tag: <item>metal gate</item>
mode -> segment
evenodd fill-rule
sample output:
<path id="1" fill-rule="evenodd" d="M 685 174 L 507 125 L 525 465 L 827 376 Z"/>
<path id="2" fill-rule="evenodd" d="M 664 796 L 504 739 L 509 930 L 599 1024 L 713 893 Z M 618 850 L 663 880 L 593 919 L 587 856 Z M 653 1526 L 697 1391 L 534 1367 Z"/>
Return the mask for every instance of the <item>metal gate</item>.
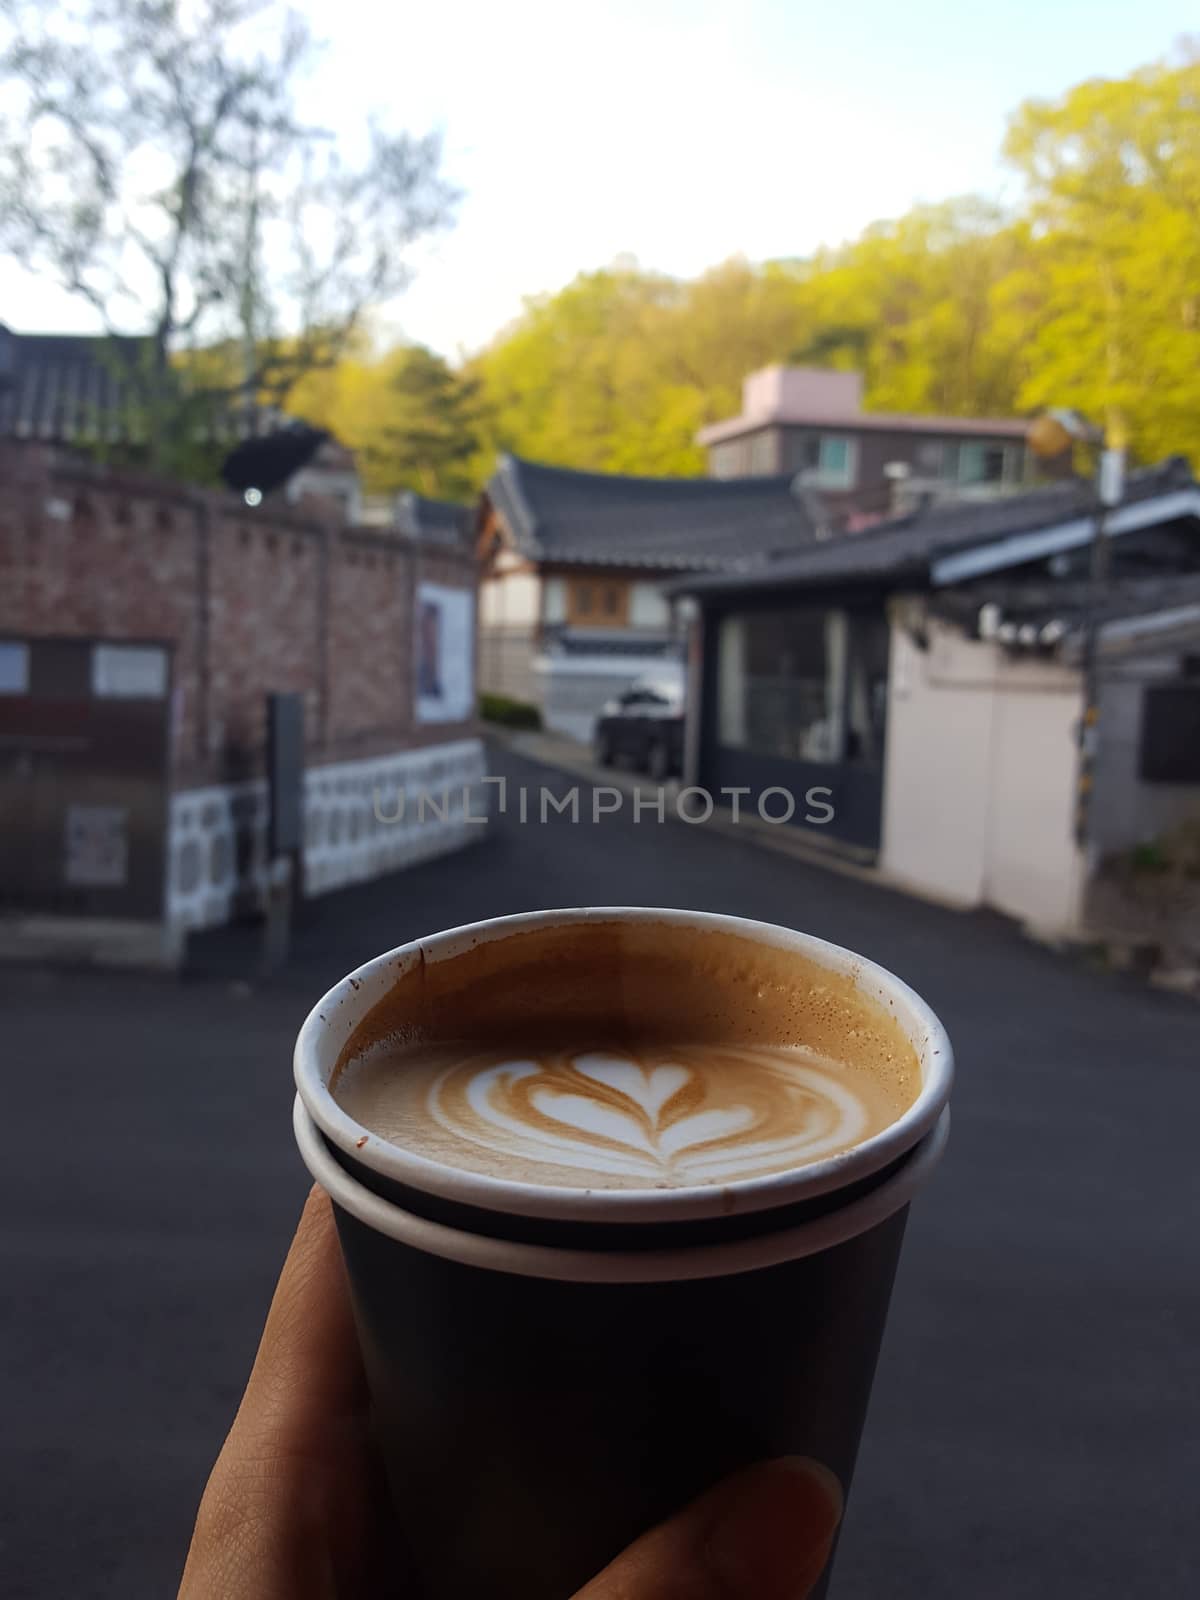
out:
<path id="1" fill-rule="evenodd" d="M 0 638 L 0 912 L 157 920 L 163 915 L 171 658 L 165 645 L 81 640 Z"/>

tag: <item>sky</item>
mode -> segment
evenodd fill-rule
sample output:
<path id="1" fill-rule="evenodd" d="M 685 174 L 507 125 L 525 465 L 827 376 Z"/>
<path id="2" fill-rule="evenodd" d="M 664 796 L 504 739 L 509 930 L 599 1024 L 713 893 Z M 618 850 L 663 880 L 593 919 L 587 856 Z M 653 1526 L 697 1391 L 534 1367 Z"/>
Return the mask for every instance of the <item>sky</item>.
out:
<path id="1" fill-rule="evenodd" d="M 644 267 L 689 277 L 738 253 L 754 260 L 799 255 L 853 236 L 874 219 L 900 214 L 912 204 L 975 190 L 1014 201 L 1020 192 L 998 155 L 1007 116 L 1025 97 L 1055 97 L 1086 77 L 1120 75 L 1164 55 L 1197 22 L 1194 4 L 1163 0 L 1013 0 L 988 12 L 956 0 L 722 0 L 425 0 L 301 0 L 324 50 L 303 89 L 303 108 L 352 144 L 370 112 L 392 127 L 443 131 L 446 173 L 465 193 L 453 231 L 419 253 L 415 283 L 378 320 L 385 337 L 418 340 L 452 357 L 478 348 L 520 312 L 524 297 L 557 289 L 581 272 L 630 254 Z M 21 331 L 90 331 L 97 325 L 88 309 L 0 260 L 0 318 Z"/>

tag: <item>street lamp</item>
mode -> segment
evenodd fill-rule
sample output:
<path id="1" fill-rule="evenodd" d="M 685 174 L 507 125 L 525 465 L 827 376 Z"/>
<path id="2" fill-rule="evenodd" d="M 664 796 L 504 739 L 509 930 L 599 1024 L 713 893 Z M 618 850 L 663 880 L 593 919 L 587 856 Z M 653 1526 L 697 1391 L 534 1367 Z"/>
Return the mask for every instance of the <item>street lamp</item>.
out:
<path id="1" fill-rule="evenodd" d="M 1083 710 L 1079 732 L 1080 760 L 1078 774 L 1074 832 L 1077 845 L 1084 850 L 1088 841 L 1088 812 L 1094 781 L 1098 742 L 1099 706 L 1099 616 L 1109 575 L 1108 512 L 1124 498 L 1125 452 L 1111 431 L 1094 425 L 1073 409 L 1052 408 L 1038 417 L 1030 427 L 1027 444 L 1039 459 L 1059 459 L 1078 442 L 1095 447 L 1099 452 L 1095 484 L 1096 499 L 1088 585 L 1083 616 Z"/>

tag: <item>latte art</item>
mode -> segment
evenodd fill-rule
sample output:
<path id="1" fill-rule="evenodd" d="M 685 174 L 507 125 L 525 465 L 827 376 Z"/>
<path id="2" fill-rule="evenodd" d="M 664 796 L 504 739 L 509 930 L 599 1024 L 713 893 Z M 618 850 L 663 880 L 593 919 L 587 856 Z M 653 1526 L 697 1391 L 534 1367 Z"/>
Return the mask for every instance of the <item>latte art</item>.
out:
<path id="1" fill-rule="evenodd" d="M 511 1050 L 440 1044 L 411 1048 L 410 1058 L 365 1059 L 353 1065 L 338 1083 L 338 1099 L 352 1117 L 403 1148 L 467 1169 L 547 1184 L 583 1187 L 674 1187 L 729 1183 L 812 1162 L 844 1150 L 887 1125 L 900 1110 L 879 1080 L 848 1073 L 843 1066 L 800 1047 L 694 1044 L 645 1048 L 540 1050 L 525 1057 Z"/>

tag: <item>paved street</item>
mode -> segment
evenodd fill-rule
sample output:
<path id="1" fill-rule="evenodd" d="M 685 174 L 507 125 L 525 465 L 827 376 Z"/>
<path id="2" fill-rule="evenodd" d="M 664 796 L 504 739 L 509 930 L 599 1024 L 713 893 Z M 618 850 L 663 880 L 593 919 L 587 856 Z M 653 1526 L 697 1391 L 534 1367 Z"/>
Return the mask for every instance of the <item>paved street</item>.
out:
<path id="1" fill-rule="evenodd" d="M 0 971 L 8 1143 L 0 1178 L 0 1236 L 7 1312 L 0 1341 L 5 1446 L 0 1474 L 0 1586 L 10 1600 L 150 1600 L 173 1592 L 199 1491 L 237 1399 L 305 1184 L 289 1129 L 291 1037 L 319 990 L 361 959 L 422 932 L 508 911 L 586 903 L 638 903 L 716 909 L 796 926 L 854 947 L 895 969 L 939 1009 L 959 1052 L 960 1074 L 950 1152 L 933 1188 L 914 1209 L 833 1594 L 836 1600 L 1180 1599 L 1194 1593 L 1198 1299 L 1200 1008 L 1037 948 L 1001 919 L 938 909 L 699 827 L 632 821 L 629 812 L 596 825 L 498 823 L 461 855 L 308 905 L 289 973 L 266 988 L 232 983 L 258 952 L 253 933 L 234 929 L 200 939 L 187 979 Z M 511 774 L 565 788 L 569 782 L 505 755 Z"/>

